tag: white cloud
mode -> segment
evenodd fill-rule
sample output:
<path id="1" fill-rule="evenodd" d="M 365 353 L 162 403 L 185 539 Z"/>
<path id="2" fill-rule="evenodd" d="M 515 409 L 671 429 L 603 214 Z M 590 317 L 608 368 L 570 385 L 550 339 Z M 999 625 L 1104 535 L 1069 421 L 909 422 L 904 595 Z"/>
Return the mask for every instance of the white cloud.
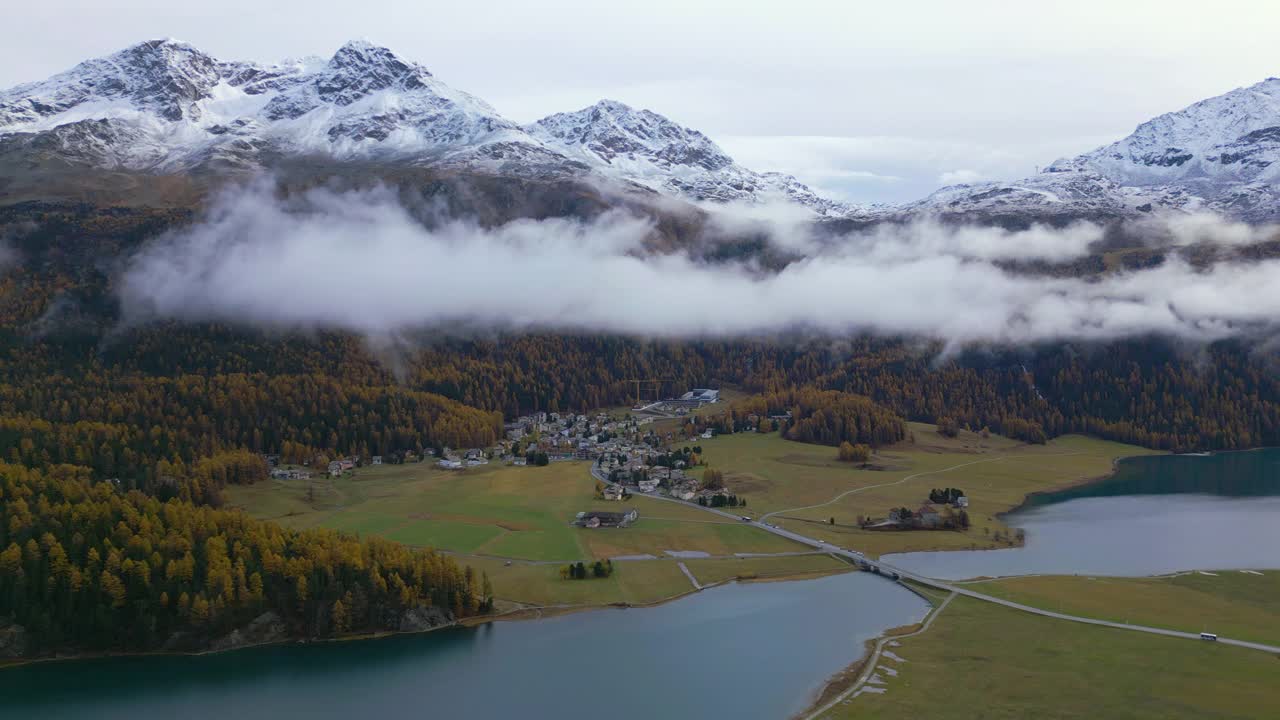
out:
<path id="1" fill-rule="evenodd" d="M 984 341 L 1028 342 L 1053 338 L 1111 338 L 1155 331 L 1202 341 L 1273 326 L 1280 314 L 1280 261 L 1222 265 L 1201 273 L 1179 262 L 1093 281 L 1018 276 L 1002 270 L 993 261 L 1016 258 L 1071 259 L 1101 237 L 1101 229 L 1083 224 L 1060 231 L 1037 228 L 1021 232 L 928 225 L 885 227 L 850 237 L 773 275 L 736 265 L 706 265 L 680 254 L 644 258 L 639 250 L 654 227 L 646 220 L 615 213 L 587 223 L 567 220 L 517 221 L 490 230 L 455 221 L 428 231 L 397 204 L 389 191 L 340 194 L 316 190 L 282 205 L 258 187 L 224 196 L 203 222 L 154 242 L 134 259 L 121 284 L 123 306 L 132 322 L 155 317 L 219 320 L 279 327 L 332 327 L 379 335 L 432 325 L 466 329 L 495 327 L 598 331 L 659 336 L 727 336 L 801 329 L 837 334 L 864 332 L 929 336 L 957 343 Z M 1198 236 L 1213 238 L 1214 230 L 1203 224 Z"/>

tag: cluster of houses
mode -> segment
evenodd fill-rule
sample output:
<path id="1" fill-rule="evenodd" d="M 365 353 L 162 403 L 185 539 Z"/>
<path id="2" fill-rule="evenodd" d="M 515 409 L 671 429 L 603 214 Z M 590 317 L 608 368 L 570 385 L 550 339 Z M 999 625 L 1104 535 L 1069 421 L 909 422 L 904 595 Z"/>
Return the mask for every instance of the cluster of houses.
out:
<path id="1" fill-rule="evenodd" d="M 387 457 L 390 464 L 433 460 L 442 469 L 461 470 L 498 461 L 517 466 L 527 465 L 530 457 L 540 458 L 538 463 L 577 460 L 586 460 L 598 462 L 606 474 L 621 469 L 623 479 L 642 492 L 651 493 L 663 489 L 674 497 L 687 500 L 695 499 L 699 484 L 684 474 L 683 467 L 662 467 L 651 464 L 653 459 L 665 453 L 658 449 L 686 439 L 684 433 L 656 433 L 651 424 L 663 414 L 641 414 L 620 418 L 605 413 L 587 414 L 540 412 L 522 416 L 504 424 L 504 438 L 488 448 L 424 450 L 421 457 L 414 451 L 398 451 Z M 696 388 L 678 398 L 662 401 L 685 414 L 691 409 L 719 401 L 719 390 Z M 272 477 L 279 479 L 308 479 L 312 476 L 308 470 L 279 468 L 279 455 L 266 455 Z M 330 476 L 339 477 L 363 464 L 361 457 L 351 456 L 330 461 L 327 470 Z M 383 455 L 368 457 L 368 465 L 383 465 Z M 708 429 L 700 437 L 710 438 L 713 432 Z M 690 431 L 688 441 L 696 440 L 696 434 Z"/>
<path id="2" fill-rule="evenodd" d="M 459 450 L 444 447 L 435 462 L 438 467 L 455 470 L 498 462 L 516 466 L 527 465 L 530 457 L 543 456 L 547 462 L 583 460 L 597 460 L 608 453 L 630 453 L 637 447 L 653 448 L 676 439 L 669 433 L 664 437 L 652 431 L 653 417 L 616 418 L 603 413 L 593 415 L 539 412 L 523 416 L 504 424 L 504 438 L 490 447 Z M 427 450 L 427 457 L 437 457 L 435 451 Z M 406 456 L 403 461 L 417 460 Z"/>
<path id="3" fill-rule="evenodd" d="M 687 501 L 694 500 L 702 491 L 698 480 L 686 473 L 684 460 L 675 460 L 671 466 L 657 464 L 660 458 L 670 458 L 669 454 L 647 445 L 633 446 L 621 443 L 598 458 L 597 465 L 600 476 L 614 483 L 634 489 L 642 493 L 652 493 L 661 492 L 671 497 Z"/>

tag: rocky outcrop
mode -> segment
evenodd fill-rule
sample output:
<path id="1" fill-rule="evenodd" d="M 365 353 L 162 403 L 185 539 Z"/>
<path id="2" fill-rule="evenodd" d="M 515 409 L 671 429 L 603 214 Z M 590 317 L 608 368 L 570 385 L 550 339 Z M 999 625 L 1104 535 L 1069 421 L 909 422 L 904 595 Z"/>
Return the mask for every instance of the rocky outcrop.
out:
<path id="1" fill-rule="evenodd" d="M 209 649 L 215 651 L 230 650 L 248 646 L 282 641 L 288 638 L 288 632 L 284 622 L 276 613 L 269 611 L 259 616 L 243 628 L 234 630 L 228 635 L 211 643 Z"/>
<path id="2" fill-rule="evenodd" d="M 453 614 L 436 606 L 417 606 L 402 613 L 399 620 L 398 631 L 403 632 L 423 632 L 454 624 L 455 620 Z"/>

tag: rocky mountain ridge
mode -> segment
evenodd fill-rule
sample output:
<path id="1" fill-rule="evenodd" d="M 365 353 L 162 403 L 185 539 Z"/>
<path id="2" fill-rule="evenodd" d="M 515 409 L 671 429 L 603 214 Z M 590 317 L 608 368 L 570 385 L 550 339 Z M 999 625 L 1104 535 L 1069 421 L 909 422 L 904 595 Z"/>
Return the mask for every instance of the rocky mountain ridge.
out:
<path id="1" fill-rule="evenodd" d="M 947 186 L 920 200 L 895 207 L 860 206 L 826 198 L 790 175 L 746 169 L 704 134 L 656 113 L 609 100 L 520 126 L 480 99 L 446 85 L 422 66 L 366 41 L 347 42 L 329 59 L 307 58 L 271 64 L 219 60 L 183 42 L 155 39 L 85 63 L 52 77 L 0 92 L 0 193 L 8 176 L 43 182 L 38 173 L 53 168 L 64 175 L 89 170 L 169 176 L 248 171 L 309 159 L 480 174 L 514 181 L 575 182 L 624 192 L 673 197 L 698 204 L 792 202 L 811 210 L 815 218 L 859 223 L 902 220 L 925 214 L 981 222 L 1014 223 L 1124 220 L 1149 214 L 1211 211 L 1254 223 L 1280 220 L 1280 79 L 1272 78 L 1143 122 L 1130 136 L 1074 158 L 1058 160 L 1028 179 Z"/>
<path id="2" fill-rule="evenodd" d="M 523 127 L 505 118 L 484 101 L 442 83 L 424 67 L 362 40 L 345 44 L 328 61 L 312 58 L 269 64 L 219 61 L 183 42 L 162 40 L 140 43 L 108 57 L 88 61 L 45 81 L 25 84 L 0 93 L 0 153 L 102 168 L 165 174 L 271 166 L 277 158 L 316 156 L 328 159 L 453 168 L 529 178 L 585 178 L 664 193 L 691 201 L 756 203 L 782 197 L 809 207 L 819 215 L 848 213 L 856 209 L 821 197 L 792 177 L 773 173 L 757 173 L 737 164 L 707 137 L 650 111 L 608 100 L 576 113 L 561 113 Z"/>

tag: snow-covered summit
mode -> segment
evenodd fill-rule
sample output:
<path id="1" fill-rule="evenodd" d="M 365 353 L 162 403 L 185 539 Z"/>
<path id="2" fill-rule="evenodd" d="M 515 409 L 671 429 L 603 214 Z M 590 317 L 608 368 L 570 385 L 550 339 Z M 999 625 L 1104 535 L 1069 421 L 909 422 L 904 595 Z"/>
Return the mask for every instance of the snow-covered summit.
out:
<path id="1" fill-rule="evenodd" d="M 535 138 L 591 165 L 602 166 L 610 173 L 651 188 L 712 202 L 755 201 L 775 199 L 799 203 L 824 216 L 843 216 L 860 210 L 822 197 L 793 177 L 779 173 L 759 173 L 739 165 L 722 149 L 703 133 L 681 125 L 651 110 L 634 108 L 618 101 L 605 99 L 578 111 L 553 114 L 524 128 Z"/>
<path id="2" fill-rule="evenodd" d="M 1165 114 L 1143 123 L 1128 137 L 1075 158 L 1054 163 L 1048 170 L 1089 168 L 1127 185 L 1147 186 L 1177 183 L 1199 185 L 1210 191 L 1222 183 L 1280 181 L 1280 115 L 1280 78 L 1271 78 L 1259 83 L 1195 103 L 1181 110 Z"/>
<path id="3" fill-rule="evenodd" d="M 166 121 L 199 120 L 201 114 L 198 103 L 211 97 L 212 90 L 221 80 L 221 70 L 214 59 L 187 44 L 172 40 L 155 40 L 140 43 L 108 56 L 87 61 L 44 81 L 25 84 L 0 93 L 0 132 L 37 131 L 85 118 L 102 119 L 126 108 L 147 112 Z"/>
<path id="4" fill-rule="evenodd" d="M 89 61 L 46 81 L 26 84 L 0 94 L 0 136 L 58 131 L 55 139 L 91 133 L 102 139 L 107 130 L 116 143 L 94 158 L 127 169 L 166 172 L 183 170 L 218 159 L 253 165 L 266 150 L 278 154 L 318 153 L 342 158 L 375 157 L 414 161 L 437 160 L 455 151 L 473 152 L 487 143 L 517 140 L 539 145 L 483 101 L 443 84 L 421 65 L 403 60 L 389 50 L 362 41 L 345 44 L 327 62 L 310 59 L 267 65 L 244 62 L 220 62 L 186 44 L 164 40 L 142 43 L 105 58 Z M 66 128 L 84 123 L 93 123 L 75 132 Z M 64 155 L 74 153 L 75 147 L 61 147 Z"/>
<path id="5" fill-rule="evenodd" d="M 712 141 L 700 132 L 684 127 L 650 110 L 637 110 L 623 103 L 606 99 L 578 111 L 553 114 L 526 127 L 530 134 L 588 159 L 639 174 L 657 171 L 661 174 L 684 171 L 715 172 L 731 166 L 734 161 Z"/>
<path id="6" fill-rule="evenodd" d="M 1062 217 L 1127 217 L 1149 212 L 1214 210 L 1243 220 L 1264 221 L 1280 219 L 1280 79 L 1270 78 L 1144 122 L 1128 137 L 1073 158 L 1057 160 L 1039 174 L 1016 181 L 979 183 L 946 187 L 907 207 L 907 211 L 930 211 L 954 214 L 987 214 Z"/>

